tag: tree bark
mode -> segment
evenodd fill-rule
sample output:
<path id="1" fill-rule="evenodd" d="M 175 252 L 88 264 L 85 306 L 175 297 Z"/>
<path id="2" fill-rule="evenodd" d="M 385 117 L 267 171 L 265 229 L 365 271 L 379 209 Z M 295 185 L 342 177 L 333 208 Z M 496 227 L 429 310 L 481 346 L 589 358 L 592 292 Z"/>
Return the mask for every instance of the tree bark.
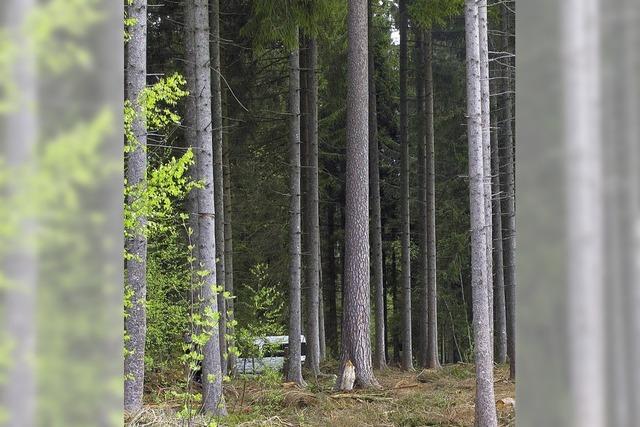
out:
<path id="1" fill-rule="evenodd" d="M 407 68 L 408 64 L 407 51 L 407 41 L 408 21 L 406 0 L 399 0 L 400 26 L 400 63 L 399 67 L 400 81 L 400 134 L 401 168 L 400 172 L 401 186 L 400 194 L 401 212 L 401 234 L 402 304 L 401 322 L 402 328 L 402 370 L 413 370 L 412 351 L 411 310 L 411 286 L 410 233 L 410 214 L 409 205 L 410 201 L 409 184 L 409 154 L 407 100 Z"/>
<path id="2" fill-rule="evenodd" d="M 487 7 L 487 0 L 478 0 L 480 59 L 481 91 L 482 124 L 483 158 L 484 180 L 485 228 L 487 247 L 487 263 L 488 303 L 490 323 L 491 341 L 491 352 L 493 352 L 493 285 L 492 240 L 492 193 L 491 152 L 490 109 L 489 61 L 488 56 L 488 30 Z"/>
<path id="3" fill-rule="evenodd" d="M 506 362 L 507 350 L 506 314 L 505 303 L 504 274 L 503 255 L 501 193 L 497 193 L 493 198 L 492 222 L 493 253 L 494 278 L 493 282 L 494 292 L 494 361 L 499 364 L 503 364 Z M 499 191 L 501 178 L 499 158 L 499 151 L 497 133 L 498 126 L 496 113 L 492 113 L 494 125 L 494 143 L 491 148 L 493 179 L 493 188 Z M 495 98 L 491 101 L 495 102 Z"/>
<path id="4" fill-rule="evenodd" d="M 289 54 L 289 133 L 290 167 L 290 267 L 289 300 L 290 304 L 289 315 L 289 353 L 287 381 L 295 382 L 300 385 L 304 385 L 301 368 L 301 177 L 301 167 L 300 158 L 301 154 L 300 125 L 300 81 L 299 48 L 295 47 Z M 298 39 L 294 45 L 299 46 Z"/>
<path id="5" fill-rule="evenodd" d="M 224 191 L 223 153 L 223 132 L 222 109 L 221 76 L 220 35 L 219 0 L 211 0 L 210 4 L 211 36 L 210 34 L 211 72 L 212 111 L 212 125 L 214 156 L 214 183 L 215 205 L 215 229 L 216 251 L 216 272 L 217 284 L 224 291 L 218 292 L 218 309 L 221 314 L 219 324 L 219 334 L 222 374 L 227 375 L 227 342 L 226 338 L 227 330 L 227 302 L 224 295 L 226 274 L 225 252 L 224 247 L 225 242 Z"/>
<path id="6" fill-rule="evenodd" d="M 373 374 L 370 337 L 369 246 L 368 141 L 367 14 L 366 2 L 361 0 L 349 0 L 348 5 L 347 108 L 345 233 L 344 304 L 342 335 L 342 358 L 337 384 L 341 386 L 345 368 L 351 364 L 355 366 L 355 384 L 360 387 L 377 387 L 378 383 Z"/>
<path id="7" fill-rule="evenodd" d="M 497 425 L 497 421 L 494 398 L 490 318 L 488 309 L 487 248 L 485 225 L 485 205 L 483 165 L 482 107 L 479 32 L 478 5 L 475 0 L 465 0 L 465 24 L 467 71 L 467 123 L 469 162 L 471 245 L 471 260 L 474 344 L 476 378 L 475 422 L 478 427 L 491 427 Z"/>
<path id="8" fill-rule="evenodd" d="M 419 366 L 426 367 L 427 363 L 428 331 L 428 280 L 427 213 L 426 207 L 427 189 L 426 162 L 425 93 L 424 30 L 418 27 L 415 31 L 415 72 L 416 94 L 416 128 L 417 157 L 418 205 L 419 271 L 418 277 L 420 282 L 419 320 L 418 330 L 419 344 Z"/>
<path id="9" fill-rule="evenodd" d="M 317 376 L 320 372 L 320 342 L 319 311 L 320 299 L 319 295 L 320 287 L 320 257 L 319 224 L 318 171 L 318 152 L 317 79 L 315 71 L 317 66 L 317 41 L 310 37 L 307 41 L 306 63 L 307 115 L 306 119 L 307 137 L 306 176 L 307 180 L 306 193 L 305 214 L 307 225 L 307 247 L 308 253 L 306 271 L 306 283 L 308 291 L 307 308 L 308 325 L 306 338 L 307 342 L 307 357 L 306 362 L 313 375 Z"/>
<path id="10" fill-rule="evenodd" d="M 132 293 L 131 305 L 125 318 L 125 329 L 129 338 L 127 345 L 128 354 L 125 358 L 124 371 L 126 376 L 124 386 L 124 411 L 135 413 L 142 409 L 143 399 L 145 342 L 146 334 L 146 274 L 147 240 L 143 230 L 147 220 L 140 216 L 135 230 L 131 230 L 131 235 L 125 240 L 125 250 L 129 256 L 126 261 L 126 283 Z M 126 71 L 127 83 L 127 98 L 135 112 L 136 116 L 132 124 L 132 131 L 136 141 L 132 151 L 128 153 L 126 174 L 127 185 L 140 188 L 143 192 L 146 184 L 146 176 L 147 162 L 146 153 L 147 135 L 144 111 L 140 103 L 143 92 L 146 86 L 147 22 L 147 0 L 135 0 L 127 7 L 128 17 L 134 19 L 135 23 L 129 29 L 130 38 L 127 44 L 127 67 Z M 133 202 L 130 197 L 129 203 Z"/>
<path id="11" fill-rule="evenodd" d="M 230 137 L 228 133 L 223 133 L 223 169 L 224 191 L 224 246 L 225 278 L 225 289 L 234 297 L 233 245 L 232 224 L 232 196 L 231 173 L 230 151 L 229 142 Z M 234 299 L 232 298 L 226 301 L 227 317 L 227 332 L 231 338 L 234 334 L 234 327 L 233 325 L 235 316 L 234 309 Z M 232 351 L 228 355 L 228 371 L 233 373 L 235 369 L 236 356 Z M 234 346 L 232 338 L 227 343 L 228 347 Z M 227 104 L 224 108 L 228 109 Z"/>
<path id="12" fill-rule="evenodd" d="M 433 59 L 433 51 L 431 30 L 427 30 L 424 38 L 425 46 L 424 52 L 425 65 L 424 69 L 425 77 L 425 117 L 426 153 L 426 221 L 427 255 L 427 309 L 428 317 L 427 330 L 427 353 L 426 368 L 438 368 L 440 364 L 438 358 L 437 285 L 436 227 L 435 222 L 436 213 L 435 202 L 435 145 L 434 122 L 434 96 L 432 67 Z"/>
<path id="13" fill-rule="evenodd" d="M 368 102 L 369 108 L 369 160 L 371 211 L 371 249 L 372 275 L 371 280 L 372 286 L 375 290 L 375 334 L 376 338 L 374 364 L 377 369 L 386 369 L 385 344 L 384 299 L 384 282 L 382 248 L 381 203 L 380 195 L 379 152 L 377 128 L 377 113 L 374 56 L 373 19 L 373 0 L 368 0 L 368 72 L 369 94 Z"/>
<path id="14" fill-rule="evenodd" d="M 503 195 L 501 208 L 503 213 L 503 231 L 504 281 L 507 331 L 507 352 L 510 368 L 510 379 L 514 380 L 516 375 L 515 330 L 515 309 L 516 269 L 515 262 L 516 240 L 515 203 L 515 189 L 514 150 L 512 126 L 512 112 L 511 73 L 508 67 L 503 67 L 503 94 L 502 98 L 504 115 L 503 120 L 503 143 L 501 161 L 501 168 L 505 180 L 501 182 Z M 503 48 L 506 52 L 509 48 L 509 11 L 507 7 L 502 5 Z"/>
<path id="15" fill-rule="evenodd" d="M 193 62 L 195 73 L 195 140 L 197 173 L 204 187 L 197 190 L 198 198 L 198 225 L 199 269 L 205 273 L 200 279 L 202 283 L 203 314 L 208 322 L 215 320 L 207 315 L 215 316 L 219 314 L 216 288 L 217 284 L 216 269 L 215 214 L 214 180 L 213 173 L 213 136 L 211 126 L 212 109 L 211 104 L 211 79 L 209 43 L 209 13 L 207 0 L 192 0 L 193 13 L 187 15 L 188 19 L 193 19 L 194 39 L 194 55 Z M 206 326 L 210 336 L 204 347 L 203 372 L 203 408 L 205 412 L 217 415 L 225 415 L 226 411 L 222 387 L 222 374 L 220 354 L 219 325 Z"/>

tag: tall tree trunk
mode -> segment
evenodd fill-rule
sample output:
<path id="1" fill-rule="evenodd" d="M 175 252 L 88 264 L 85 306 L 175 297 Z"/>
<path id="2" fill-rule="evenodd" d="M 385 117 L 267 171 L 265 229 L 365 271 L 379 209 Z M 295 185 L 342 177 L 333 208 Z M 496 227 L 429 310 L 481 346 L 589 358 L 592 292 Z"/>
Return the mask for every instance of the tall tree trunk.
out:
<path id="1" fill-rule="evenodd" d="M 490 109 L 490 93 L 489 74 L 488 39 L 487 0 L 479 0 L 478 4 L 479 28 L 480 58 L 480 64 L 482 108 L 482 136 L 484 180 L 485 228 L 487 247 L 487 264 L 488 302 L 491 337 L 491 352 L 493 352 L 493 285 L 492 240 L 492 193 L 491 152 Z"/>
<path id="2" fill-rule="evenodd" d="M 424 47 L 424 29 L 415 28 L 415 62 L 416 106 L 416 136 L 418 163 L 417 167 L 418 187 L 418 206 L 419 270 L 418 277 L 420 281 L 419 322 L 418 327 L 419 347 L 419 366 L 426 367 L 427 362 L 428 322 L 428 263 L 426 203 L 427 194 L 426 171 L 426 148 L 425 125 L 425 98 Z"/>
<path id="3" fill-rule="evenodd" d="M 413 370 L 412 351 L 411 312 L 411 291 L 410 228 L 410 213 L 409 206 L 410 202 L 409 183 L 409 154 L 407 100 L 407 69 L 408 65 L 407 42 L 408 21 L 406 0 L 399 0 L 400 27 L 400 67 L 399 71 L 400 77 L 400 134 L 401 168 L 400 172 L 401 186 L 400 194 L 401 212 L 401 247 L 402 251 L 401 262 L 402 277 L 401 281 L 402 287 L 402 329 L 402 368 L 406 370 Z"/>
<path id="4" fill-rule="evenodd" d="M 319 340 L 320 362 L 324 361 L 326 358 L 326 339 L 325 322 L 324 299 L 323 288 L 322 286 L 323 282 L 322 269 L 320 269 L 320 280 L 321 286 L 319 290 Z"/>
<path id="5" fill-rule="evenodd" d="M 379 152 L 377 128 L 377 113 L 374 56 L 373 17 L 373 0 L 368 0 L 368 7 L 368 60 L 369 106 L 369 163 L 371 202 L 371 251 L 372 273 L 371 282 L 375 290 L 375 337 L 376 335 L 374 366 L 378 369 L 386 369 L 385 342 L 384 304 L 384 282 L 382 248 L 381 203 L 380 197 Z"/>
<path id="6" fill-rule="evenodd" d="M 290 168 L 290 278 L 289 299 L 290 303 L 289 314 L 289 355 L 287 380 L 295 382 L 300 385 L 304 385 L 301 368 L 301 219 L 301 165 L 300 160 L 301 156 L 300 123 L 300 77 L 299 48 L 295 47 L 289 55 L 289 132 Z M 294 45 L 299 46 L 298 39 Z"/>
<path id="7" fill-rule="evenodd" d="M 193 13 L 187 15 L 187 19 L 193 19 L 194 39 L 194 56 L 193 61 L 195 72 L 195 132 L 196 162 L 199 180 L 203 182 L 203 188 L 198 189 L 198 220 L 199 236 L 198 240 L 199 254 L 199 270 L 206 272 L 201 278 L 202 288 L 203 313 L 207 321 L 214 323 L 215 319 L 206 315 L 219 313 L 217 297 L 215 222 L 215 208 L 213 162 L 213 137 L 211 127 L 211 80 L 209 42 L 209 13 L 207 0 L 192 0 Z M 205 412 L 218 415 L 227 414 L 222 389 L 222 374 L 220 354 L 219 328 L 217 323 L 213 325 L 207 325 L 205 331 L 211 335 L 204 346 L 203 373 L 203 408 Z"/>
<path id="8" fill-rule="evenodd" d="M 306 283 L 308 291 L 307 308 L 308 325 L 306 338 L 307 342 L 307 357 L 306 362 L 312 373 L 317 376 L 320 372 L 319 364 L 320 360 L 319 318 L 320 264 L 319 219 L 318 174 L 318 152 L 317 79 L 315 71 L 317 66 L 317 41 L 310 37 L 307 41 L 306 66 L 307 111 L 306 124 L 307 134 L 306 179 L 307 177 L 305 212 L 308 243 L 306 247 L 308 251 L 306 274 Z"/>
<path id="9" fill-rule="evenodd" d="M 433 60 L 432 34 L 429 29 L 424 36 L 425 47 L 424 51 L 425 65 L 424 69 L 425 77 L 425 117 L 426 153 L 426 212 L 427 264 L 427 308 L 428 316 L 427 353 L 426 368 L 436 368 L 440 366 L 438 359 L 437 287 L 436 242 L 436 228 L 435 219 L 436 215 L 435 200 L 435 145 L 434 122 L 434 96 L 432 66 Z"/>
<path id="10" fill-rule="evenodd" d="M 494 360 L 497 364 L 502 364 L 506 363 L 507 347 L 506 318 L 504 280 L 503 255 L 502 232 L 501 192 L 497 192 L 493 198 L 492 222 L 493 253 L 494 278 L 493 282 L 494 290 Z M 499 191 L 501 178 L 499 158 L 499 147 L 497 135 L 498 123 L 496 109 L 492 107 L 492 112 L 494 135 L 494 143 L 491 147 L 493 178 L 493 188 Z M 495 107 L 495 97 L 492 101 Z"/>
<path id="11" fill-rule="evenodd" d="M 572 421 L 579 426 L 601 426 L 609 424 L 606 408 L 608 398 L 604 369 L 606 365 L 605 352 L 605 321 L 603 310 L 606 283 L 605 250 L 604 191 L 611 181 L 608 175 L 605 180 L 603 168 L 602 100 L 601 29 L 601 13 L 599 1 L 579 2 L 573 0 L 562 3 L 561 17 L 564 24 L 562 53 L 564 98 L 563 113 L 567 124 L 564 128 L 564 144 L 566 163 L 566 193 L 567 197 L 566 214 L 568 264 L 567 269 L 568 332 L 569 377 L 569 404 L 572 410 Z"/>
<path id="12" fill-rule="evenodd" d="M 516 372 L 515 331 L 515 300 L 516 278 L 515 261 L 516 239 L 515 204 L 515 187 L 514 150 L 512 126 L 512 115 L 511 74 L 510 69 L 507 65 L 503 70 L 503 94 L 502 98 L 504 115 L 503 120 L 503 143 L 501 161 L 501 168 L 505 180 L 501 182 L 503 195 L 502 200 L 503 228 L 504 283 L 507 331 L 507 352 L 510 368 L 510 378 L 515 380 Z M 509 51 L 509 36 L 510 26 L 509 11 L 507 5 L 502 5 L 503 51 Z"/>
<path id="13" fill-rule="evenodd" d="M 232 200 L 231 169 L 229 139 L 230 135 L 226 131 L 223 135 L 223 169 L 224 191 L 224 246 L 225 278 L 225 289 L 234 297 L 233 245 L 232 224 Z M 234 309 L 234 299 L 232 298 L 226 301 L 227 317 L 227 332 L 231 338 L 234 334 L 234 327 L 233 325 L 235 316 Z M 233 352 L 229 352 L 228 357 L 228 372 L 234 372 L 237 355 Z M 229 348 L 234 347 L 234 342 L 230 340 L 227 344 Z M 225 103 L 225 111 L 228 111 L 228 104 Z"/>
<path id="14" fill-rule="evenodd" d="M 344 298 L 342 337 L 342 360 L 337 384 L 343 389 L 345 385 L 343 378 L 346 368 L 351 362 L 355 368 L 355 382 L 357 386 L 364 387 L 379 386 L 373 373 L 370 341 L 369 240 L 368 149 L 368 124 L 367 9 L 366 2 L 362 0 L 348 0 L 347 110 L 346 169 L 345 243 Z"/>
<path id="15" fill-rule="evenodd" d="M 326 338 L 331 354 L 338 355 L 337 312 L 336 299 L 337 291 L 336 287 L 337 279 L 336 275 L 337 269 L 335 255 L 336 244 L 335 233 L 335 204 L 331 199 L 327 204 L 327 220 L 326 237 L 325 252 L 322 258 L 325 268 L 323 275 L 323 284 L 325 315 L 325 326 Z"/>
<path id="16" fill-rule="evenodd" d="M 495 362 L 501 364 L 507 362 L 507 322 L 504 298 L 504 260 L 502 256 L 502 221 L 501 194 L 499 191 L 493 198 L 493 226 L 492 230 L 493 234 L 493 308 L 494 348 L 495 348 L 494 357 Z M 499 147 L 497 135 L 498 123 L 496 109 L 494 107 L 491 116 L 493 119 L 494 139 L 495 143 L 491 147 L 491 168 L 493 171 L 493 186 L 496 190 L 500 190 L 500 164 Z M 495 107 L 495 97 L 492 101 Z"/>
<path id="17" fill-rule="evenodd" d="M 497 425 L 494 397 L 490 318 L 488 309 L 487 246 L 485 228 L 485 208 L 483 164 L 482 109 L 478 6 L 475 0 L 465 0 L 465 24 L 467 71 L 467 123 L 469 162 L 470 198 L 471 252 L 474 347 L 476 374 L 475 422 L 478 427 L 491 427 Z"/>
<path id="18" fill-rule="evenodd" d="M 143 231 L 147 218 L 139 217 L 135 230 L 131 230 L 131 235 L 125 240 L 125 250 L 129 255 L 126 261 L 126 284 L 132 293 L 131 305 L 125 318 L 125 329 L 129 338 L 124 366 L 124 370 L 126 377 L 124 387 L 124 407 L 126 411 L 135 412 L 142 410 L 144 377 L 144 358 L 146 331 L 146 274 L 147 240 Z M 135 140 L 133 150 L 128 153 L 126 175 L 128 186 L 139 187 L 143 192 L 146 185 L 146 174 L 147 164 L 146 153 L 147 135 L 144 111 L 139 102 L 146 86 L 147 24 L 147 0 L 135 0 L 127 8 L 128 16 L 136 21 L 129 29 L 130 38 L 127 44 L 127 98 L 134 109 L 136 116 L 132 124 L 132 130 Z M 130 196 L 128 203 L 134 203 Z"/>
<path id="19" fill-rule="evenodd" d="M 217 285 L 221 290 L 218 294 L 218 309 L 221 314 L 219 322 L 219 335 L 221 359 L 221 364 L 223 375 L 227 374 L 227 344 L 226 340 L 227 328 L 227 302 L 224 295 L 226 274 L 225 252 L 224 247 L 225 242 L 224 191 L 223 153 L 223 137 L 222 103 L 221 80 L 220 29 L 219 0 L 211 0 L 210 4 L 211 36 L 210 34 L 212 111 L 212 125 L 214 156 L 214 183 L 215 207 L 216 270 Z"/>

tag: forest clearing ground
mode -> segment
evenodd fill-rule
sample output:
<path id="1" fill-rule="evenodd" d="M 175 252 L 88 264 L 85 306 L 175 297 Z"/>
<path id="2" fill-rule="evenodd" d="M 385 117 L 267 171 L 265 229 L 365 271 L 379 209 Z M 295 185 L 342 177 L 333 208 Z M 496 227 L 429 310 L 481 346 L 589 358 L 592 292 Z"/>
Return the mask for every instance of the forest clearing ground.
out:
<path id="1" fill-rule="evenodd" d="M 423 382 L 416 380 L 421 371 L 403 372 L 396 368 L 376 372 L 377 378 L 382 386 L 382 390 L 358 390 L 347 393 L 333 391 L 334 379 L 327 376 L 315 382 L 307 379 L 308 387 L 304 390 L 283 382 L 273 375 L 248 379 L 238 378 L 225 385 L 225 393 L 229 415 L 218 425 L 241 426 L 333 426 L 346 427 L 385 426 L 473 426 L 475 382 L 473 364 L 446 365 L 438 371 L 425 371 L 420 375 Z M 147 395 L 148 400 L 158 399 L 159 404 L 146 405 L 143 413 L 127 422 L 128 426 L 159 425 L 190 425 L 185 421 L 179 419 L 176 415 L 182 403 L 174 398 L 175 403 L 169 403 L 167 397 L 171 392 L 159 387 L 164 396 Z M 515 398 L 515 384 L 508 379 L 508 366 L 498 366 L 495 370 L 495 399 Z M 498 410 L 499 424 L 503 426 L 514 425 L 515 416 L 513 408 L 508 405 Z M 199 416 L 192 425 L 208 425 L 209 421 Z M 327 365 L 323 371 L 332 372 Z"/>

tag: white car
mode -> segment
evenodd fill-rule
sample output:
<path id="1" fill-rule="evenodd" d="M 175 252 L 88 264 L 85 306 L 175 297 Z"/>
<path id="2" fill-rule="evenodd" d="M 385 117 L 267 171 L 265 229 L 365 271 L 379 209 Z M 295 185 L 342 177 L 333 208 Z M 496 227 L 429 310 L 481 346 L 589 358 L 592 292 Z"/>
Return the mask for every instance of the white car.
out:
<path id="1" fill-rule="evenodd" d="M 236 370 L 239 373 L 256 374 L 260 373 L 266 368 L 277 370 L 282 370 L 284 366 L 286 355 L 288 352 L 289 336 L 268 336 L 263 338 L 254 339 L 254 343 L 260 350 L 259 354 L 263 354 L 263 357 L 255 357 L 244 355 L 237 359 Z M 304 362 L 306 358 L 306 340 L 304 336 L 301 336 L 301 361 Z"/>

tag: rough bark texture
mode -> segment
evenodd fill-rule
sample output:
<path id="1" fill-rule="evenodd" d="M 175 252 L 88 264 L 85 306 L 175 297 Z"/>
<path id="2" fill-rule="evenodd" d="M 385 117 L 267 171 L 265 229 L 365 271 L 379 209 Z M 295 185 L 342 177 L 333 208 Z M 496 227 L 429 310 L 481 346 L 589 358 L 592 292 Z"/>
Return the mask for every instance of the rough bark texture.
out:
<path id="1" fill-rule="evenodd" d="M 145 217 L 139 217 L 136 231 L 131 229 L 132 235 L 125 240 L 125 250 L 130 256 L 126 262 L 126 284 L 132 293 L 131 305 L 125 319 L 125 329 L 128 336 L 127 349 L 130 353 L 125 357 L 124 370 L 126 376 L 124 386 L 124 410 L 130 412 L 136 412 L 142 409 L 144 377 L 144 359 L 146 328 L 146 313 L 145 309 L 146 293 L 146 272 L 147 240 L 142 231 L 146 221 Z M 147 166 L 146 151 L 147 135 L 144 114 L 139 102 L 146 85 L 146 70 L 147 4 L 146 0 L 135 0 L 127 7 L 128 17 L 135 19 L 135 24 L 129 27 L 130 38 L 127 44 L 126 85 L 127 98 L 136 112 L 136 117 L 132 124 L 132 132 L 136 139 L 135 147 L 128 153 L 126 175 L 128 185 L 143 188 L 145 187 Z"/>
<path id="2" fill-rule="evenodd" d="M 424 39 L 425 45 L 424 53 L 425 65 L 424 69 L 425 79 L 425 125 L 426 147 L 426 214 L 427 262 L 427 310 L 428 314 L 427 333 L 427 353 L 426 368 L 439 368 L 438 351 L 437 293 L 436 236 L 435 218 L 436 214 L 435 203 L 435 149 L 434 126 L 434 96 L 432 66 L 433 60 L 433 51 L 431 31 L 426 31 Z"/>
<path id="3" fill-rule="evenodd" d="M 320 371 L 319 365 L 320 359 L 320 339 L 319 312 L 320 300 L 319 296 L 320 286 L 320 252 L 319 219 L 318 172 L 318 120 L 317 111 L 318 89 L 315 70 L 317 66 L 317 44 L 315 39 L 309 38 L 307 42 L 306 65 L 307 112 L 306 123 L 307 133 L 306 180 L 306 195 L 305 212 L 308 243 L 306 247 L 308 251 L 306 271 L 307 301 L 307 329 L 306 333 L 307 351 L 307 358 L 305 363 L 314 375 L 318 375 Z"/>
<path id="4" fill-rule="evenodd" d="M 287 381 L 293 381 L 300 385 L 304 384 L 301 369 L 301 225 L 301 169 L 300 158 L 301 154 L 300 127 L 300 80 L 299 51 L 296 47 L 289 55 L 289 138 L 290 160 L 290 265 L 289 301 L 290 305 L 289 312 L 289 353 Z"/>
<path id="5" fill-rule="evenodd" d="M 476 0 L 465 0 L 465 26 L 467 69 L 467 123 L 469 163 L 471 244 L 471 261 L 473 317 L 474 346 L 476 377 L 475 421 L 478 427 L 489 427 L 497 425 L 497 421 L 494 398 L 490 318 L 488 309 L 487 246 L 485 228 L 485 207 L 483 166 L 482 109 L 478 7 Z"/>
<path id="6" fill-rule="evenodd" d="M 215 229 L 216 251 L 216 277 L 220 288 L 226 290 L 225 281 L 226 277 L 225 268 L 225 254 L 224 245 L 225 241 L 224 192 L 223 151 L 222 143 L 223 135 L 221 77 L 219 0 L 211 0 L 210 5 L 211 34 L 210 36 L 212 109 L 212 125 L 214 156 L 214 183 L 215 205 Z M 226 376 L 227 370 L 227 344 L 226 340 L 227 328 L 227 302 L 224 296 L 224 292 L 219 292 L 218 297 L 218 308 L 221 314 L 219 325 L 219 335 L 222 371 Z"/>
<path id="7" fill-rule="evenodd" d="M 418 207 L 419 267 L 418 275 L 420 287 L 419 292 L 420 299 L 419 306 L 418 336 L 419 340 L 418 365 L 426 368 L 427 360 L 428 316 L 428 276 L 427 272 L 428 264 L 426 202 L 427 194 L 426 171 L 426 148 L 425 125 L 425 82 L 423 69 L 424 65 L 424 31 L 420 29 L 415 29 L 415 50 L 416 120 L 417 166 Z"/>
<path id="8" fill-rule="evenodd" d="M 195 78 L 194 86 L 195 108 L 195 141 L 198 178 L 203 184 L 203 188 L 197 190 L 198 198 L 198 226 L 199 270 L 207 272 L 201 279 L 202 285 L 201 292 L 204 312 L 218 313 L 218 303 L 215 289 L 217 285 L 216 274 L 215 209 L 213 165 L 213 138 L 211 126 L 211 81 L 209 39 L 209 15 L 207 0 L 192 0 L 192 13 L 187 15 L 187 19 L 193 19 L 191 26 L 194 32 L 194 55 L 193 62 Z M 202 363 L 203 381 L 203 408 L 205 412 L 218 415 L 225 415 L 226 411 L 222 389 L 222 376 L 219 343 L 219 329 L 217 324 L 210 329 L 210 337 L 203 349 L 204 358 Z"/>
<path id="9" fill-rule="evenodd" d="M 401 168 L 400 172 L 401 188 L 400 193 L 401 215 L 401 231 L 402 301 L 401 318 L 402 340 L 402 368 L 406 370 L 413 370 L 412 351 L 411 310 L 411 280 L 410 239 L 410 211 L 409 206 L 410 202 L 409 183 L 409 155 L 407 97 L 407 67 L 408 63 L 407 46 L 408 14 L 405 0 L 399 0 L 400 26 L 400 66 L 399 70 L 400 78 L 400 132 Z"/>
<path id="10" fill-rule="evenodd" d="M 365 0 L 350 0 L 348 4 L 348 38 L 346 171 L 345 237 L 344 278 L 344 310 L 343 314 L 341 367 L 338 377 L 337 386 L 341 385 L 345 367 L 351 362 L 355 367 L 356 385 L 362 387 L 379 386 L 373 374 L 370 337 L 369 246 L 368 138 L 367 19 L 367 5 Z"/>
<path id="11" fill-rule="evenodd" d="M 514 148 L 512 126 L 512 112 L 511 77 L 511 73 L 508 67 L 503 67 L 503 106 L 504 116 L 503 120 L 504 126 L 504 137 L 501 158 L 502 162 L 501 167 L 505 182 L 501 182 L 503 195 L 502 199 L 503 227 L 504 282 L 507 330 L 507 351 L 510 367 L 510 379 L 516 379 L 515 329 L 516 268 L 515 263 L 516 241 L 515 200 Z M 504 4 L 502 8 L 503 26 L 503 49 L 507 50 L 509 46 L 509 10 Z"/>
<path id="12" fill-rule="evenodd" d="M 492 214 L 493 220 L 492 227 L 493 249 L 493 263 L 494 269 L 493 273 L 494 301 L 494 361 L 499 364 L 504 364 L 506 361 L 507 345 L 506 318 L 504 286 L 503 252 L 502 237 L 502 224 L 501 195 L 498 191 L 500 188 L 500 174 L 499 151 L 497 133 L 497 114 L 492 112 L 494 135 L 494 143 L 491 148 L 493 179 L 493 188 L 496 189 L 497 194 L 494 195 L 492 204 L 493 206 Z M 495 106 L 495 97 L 492 100 Z M 493 107 L 493 111 L 497 110 Z"/>
<path id="13" fill-rule="evenodd" d="M 231 175 L 231 167 L 229 145 L 229 136 L 223 134 L 223 168 L 224 190 L 224 251 L 225 273 L 225 289 L 233 296 L 234 294 L 233 247 L 232 222 L 232 198 Z M 234 308 L 234 299 L 232 298 L 226 301 L 227 319 L 227 332 L 232 338 L 234 334 L 233 322 L 235 317 Z M 233 372 L 235 368 L 236 356 L 232 351 L 228 356 L 228 371 Z M 235 344 L 230 339 L 227 344 L 229 348 Z"/>
<path id="14" fill-rule="evenodd" d="M 384 299 L 384 282 L 382 248 L 381 205 L 380 192 L 379 155 L 377 128 L 377 113 L 374 59 L 373 22 L 373 2 L 368 0 L 368 27 L 369 31 L 368 52 L 369 114 L 369 163 L 371 210 L 371 284 L 375 291 L 375 335 L 376 339 L 374 357 L 374 366 L 378 369 L 386 368 L 385 345 Z"/>
<path id="15" fill-rule="evenodd" d="M 487 264 L 488 298 L 489 316 L 492 320 L 490 324 L 491 338 L 491 351 L 493 352 L 493 279 L 492 252 L 492 203 L 491 158 L 490 105 L 489 65 L 488 50 L 488 35 L 487 0 L 478 0 L 480 59 L 481 89 L 482 126 L 483 166 L 484 171 L 485 223 L 485 230 L 487 245 Z"/>

